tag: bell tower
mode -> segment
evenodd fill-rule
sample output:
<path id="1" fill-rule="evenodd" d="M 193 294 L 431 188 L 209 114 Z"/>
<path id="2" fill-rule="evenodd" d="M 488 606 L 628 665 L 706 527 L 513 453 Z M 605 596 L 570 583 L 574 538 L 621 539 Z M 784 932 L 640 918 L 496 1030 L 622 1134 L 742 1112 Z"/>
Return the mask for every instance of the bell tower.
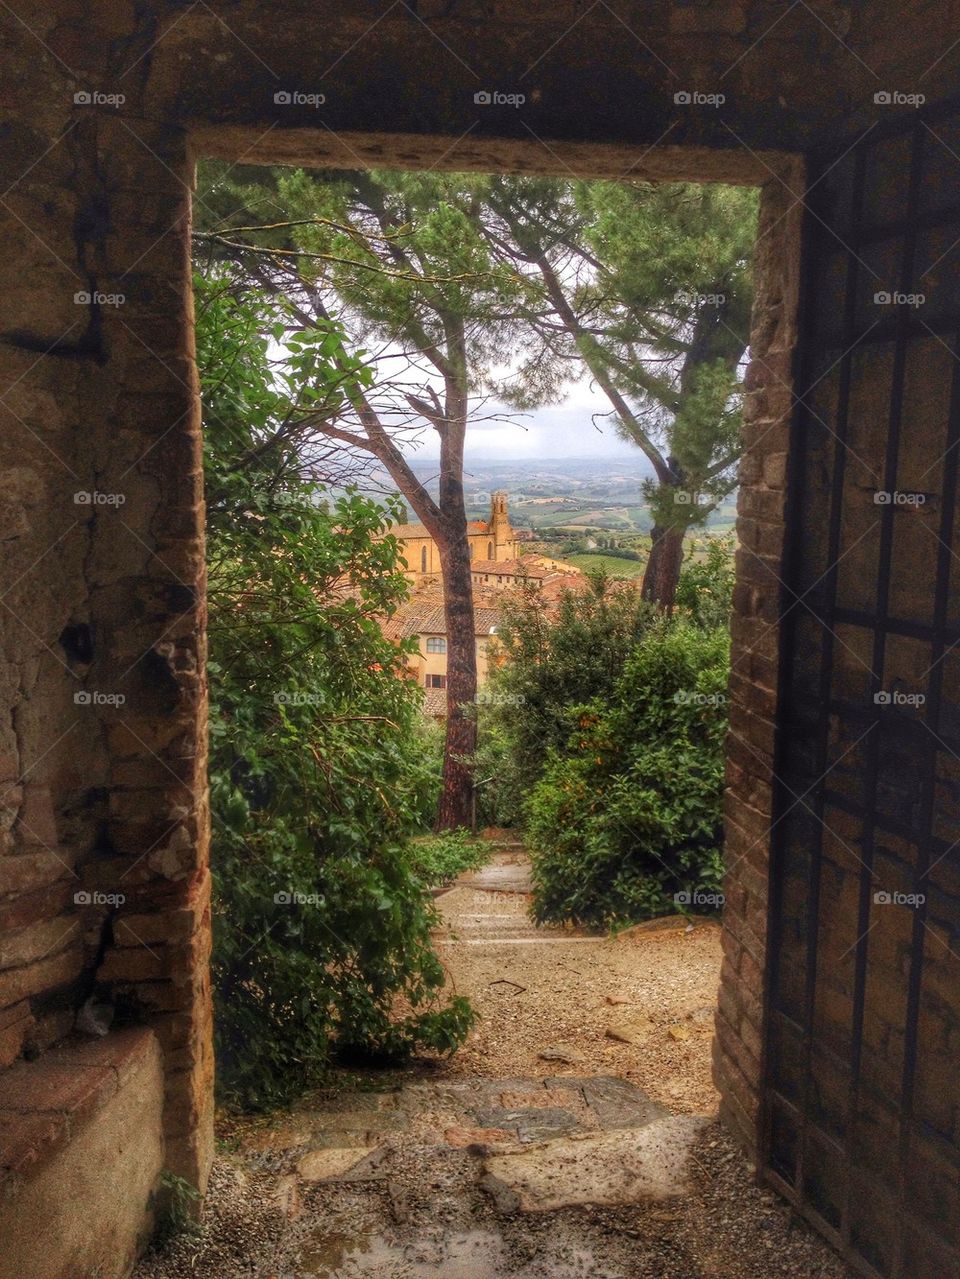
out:
<path id="1" fill-rule="evenodd" d="M 489 529 L 494 545 L 494 559 L 508 558 L 514 540 L 508 512 L 508 492 L 500 490 L 493 493 L 491 497 L 491 508 Z M 502 554 L 506 550 L 506 555 Z"/>

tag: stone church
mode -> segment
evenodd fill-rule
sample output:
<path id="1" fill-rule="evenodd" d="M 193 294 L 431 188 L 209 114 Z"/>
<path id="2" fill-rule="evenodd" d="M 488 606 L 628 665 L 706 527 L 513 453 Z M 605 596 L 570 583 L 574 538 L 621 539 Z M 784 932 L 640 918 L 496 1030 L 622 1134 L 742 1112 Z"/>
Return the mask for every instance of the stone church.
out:
<path id="1" fill-rule="evenodd" d="M 519 553 L 519 542 L 510 524 L 507 493 L 502 490 L 492 493 L 489 519 L 469 521 L 467 531 L 471 560 L 486 563 L 501 562 L 516 559 Z M 423 523 L 407 523 L 395 526 L 389 531 L 402 542 L 402 556 L 408 576 L 415 580 L 421 577 L 440 574 L 441 566 L 439 548 Z"/>

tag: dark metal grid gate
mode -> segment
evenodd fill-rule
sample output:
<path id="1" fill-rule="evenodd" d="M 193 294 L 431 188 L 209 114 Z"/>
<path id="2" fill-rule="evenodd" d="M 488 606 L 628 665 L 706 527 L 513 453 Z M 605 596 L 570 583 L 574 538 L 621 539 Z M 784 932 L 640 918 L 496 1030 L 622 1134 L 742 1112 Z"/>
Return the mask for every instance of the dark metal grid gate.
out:
<path id="1" fill-rule="evenodd" d="M 866 1275 L 905 1279 L 957 1279 L 960 1271 L 960 808 L 960 557 L 957 514 L 960 408 L 960 109 L 869 130 L 853 148 L 824 161 L 812 172 L 798 414 L 791 460 L 776 817 L 773 834 L 762 1136 L 762 1173 Z"/>

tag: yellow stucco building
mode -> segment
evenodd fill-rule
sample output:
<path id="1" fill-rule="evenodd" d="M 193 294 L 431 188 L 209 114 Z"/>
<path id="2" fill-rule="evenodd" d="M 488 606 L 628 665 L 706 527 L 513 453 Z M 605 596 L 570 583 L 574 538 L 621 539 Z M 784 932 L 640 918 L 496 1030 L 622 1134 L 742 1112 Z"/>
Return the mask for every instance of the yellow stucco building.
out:
<path id="1" fill-rule="evenodd" d="M 467 533 L 471 560 L 490 562 L 497 562 L 515 559 L 519 553 L 518 539 L 510 524 L 506 491 L 492 493 L 489 519 L 468 522 Z M 406 568 L 406 575 L 414 580 L 424 576 L 438 575 L 442 572 L 438 547 L 424 525 L 420 523 L 408 523 L 392 527 L 389 532 L 402 542 L 402 558 Z"/>

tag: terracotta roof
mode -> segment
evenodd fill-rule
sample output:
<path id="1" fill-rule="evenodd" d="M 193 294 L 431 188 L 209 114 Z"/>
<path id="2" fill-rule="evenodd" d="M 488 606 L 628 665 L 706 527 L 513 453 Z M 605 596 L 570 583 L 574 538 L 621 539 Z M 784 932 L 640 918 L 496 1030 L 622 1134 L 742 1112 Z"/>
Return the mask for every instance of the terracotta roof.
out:
<path id="1" fill-rule="evenodd" d="M 447 713 L 447 700 L 446 689 L 429 688 L 424 690 L 425 695 L 422 710 L 425 716 L 446 718 Z"/>
<path id="2" fill-rule="evenodd" d="M 399 623 L 399 638 L 417 635 L 446 635 L 446 623 L 443 607 L 428 607 L 410 610 Z M 500 622 L 500 613 L 498 609 L 487 607 L 474 607 L 474 628 L 476 636 L 487 636 Z"/>
<path id="3" fill-rule="evenodd" d="M 424 524 L 416 522 L 392 525 L 386 532 L 399 538 L 431 538 L 432 536 Z M 489 521 L 480 520 L 476 521 L 469 521 L 467 525 L 468 531 L 476 533 L 486 533 L 489 529 Z"/>
<path id="4" fill-rule="evenodd" d="M 438 578 L 426 578 L 398 608 L 392 616 L 380 619 L 380 627 L 385 637 L 394 641 L 398 641 L 408 636 L 422 633 L 445 634 L 445 624 L 443 612 L 443 591 L 442 580 Z M 489 625 L 496 625 L 499 617 L 499 602 L 503 595 L 503 588 L 475 585 L 473 589 L 475 617 L 479 619 L 476 634 L 489 634 Z M 487 614 L 496 614 L 491 622 Z M 428 619 L 432 629 L 428 629 L 425 623 Z M 486 630 L 481 629 L 482 624 L 488 625 Z"/>
<path id="5" fill-rule="evenodd" d="M 471 571 L 475 573 L 508 575 L 540 579 L 544 578 L 554 571 L 532 562 L 520 559 L 511 559 L 502 561 L 480 560 L 471 562 Z"/>
<path id="6" fill-rule="evenodd" d="M 405 523 L 393 525 L 387 530 L 388 534 L 401 538 L 429 538 L 431 535 L 422 523 Z"/>
<path id="7" fill-rule="evenodd" d="M 547 597 L 557 599 L 565 592 L 578 593 L 589 589 L 589 581 L 585 574 L 575 571 L 576 572 L 564 573 L 559 572 L 550 575 L 544 585 L 544 592 Z"/>

